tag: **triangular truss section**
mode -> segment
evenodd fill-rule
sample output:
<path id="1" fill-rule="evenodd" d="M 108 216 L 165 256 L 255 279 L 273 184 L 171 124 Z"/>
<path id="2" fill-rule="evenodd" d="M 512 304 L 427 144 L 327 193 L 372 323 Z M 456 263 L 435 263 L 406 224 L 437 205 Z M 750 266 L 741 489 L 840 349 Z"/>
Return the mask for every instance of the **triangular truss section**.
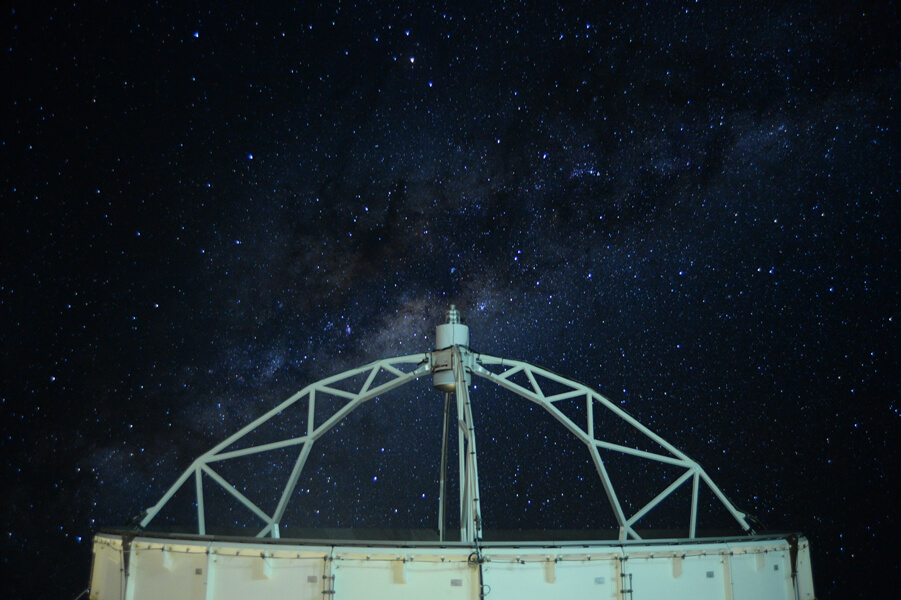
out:
<path id="1" fill-rule="evenodd" d="M 146 527 L 181 487 L 194 478 L 197 512 L 198 534 L 206 535 L 206 523 L 204 497 L 204 479 L 210 479 L 265 523 L 256 536 L 279 537 L 279 525 L 298 480 L 315 442 L 363 403 L 429 373 L 429 353 L 381 360 L 319 381 L 301 390 L 195 460 L 156 505 L 146 510 L 140 521 L 140 527 Z M 217 463 L 265 453 L 287 448 L 293 449 L 296 455 L 275 509 L 267 512 L 218 472 Z M 303 430 L 289 432 L 283 439 L 242 447 L 240 441 L 284 412 L 294 409 L 299 404 L 308 410 Z M 316 410 L 317 397 L 323 397 L 331 405 L 324 413 Z"/>
<path id="2" fill-rule="evenodd" d="M 707 486 L 747 532 L 751 529 L 744 515 L 733 506 L 699 464 L 643 425 L 628 413 L 597 392 L 580 383 L 570 380 L 548 370 L 520 361 L 475 354 L 471 363 L 473 372 L 520 396 L 541 406 L 586 445 L 620 529 L 620 539 L 641 539 L 635 525 L 648 513 L 663 502 L 683 485 L 692 485 L 692 499 L 689 517 L 689 537 L 696 537 L 698 487 L 702 481 Z M 624 508 L 601 454 L 602 450 L 615 452 L 645 460 L 679 467 L 683 470 L 680 476 L 660 489 L 656 496 L 638 509 L 627 512 Z M 604 430 L 594 422 L 598 409 L 629 425 L 657 450 L 648 450 L 625 444 L 620 439 L 608 439 Z M 580 400 L 585 401 L 585 411 L 561 410 L 557 404 Z M 573 419 L 577 415 L 583 416 L 585 420 Z"/>

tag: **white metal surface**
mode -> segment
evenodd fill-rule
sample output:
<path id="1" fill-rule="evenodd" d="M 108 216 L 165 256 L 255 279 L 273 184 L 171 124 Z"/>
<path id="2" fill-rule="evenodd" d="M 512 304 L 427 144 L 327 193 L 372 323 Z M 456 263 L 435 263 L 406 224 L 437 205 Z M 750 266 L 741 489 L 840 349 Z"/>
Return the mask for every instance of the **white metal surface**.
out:
<path id="1" fill-rule="evenodd" d="M 447 314 L 447 322 L 436 327 L 436 350 L 432 359 L 433 386 L 440 391 L 452 393 L 457 389 L 456 378 L 453 366 L 453 347 L 457 346 L 469 348 L 469 328 L 460 322 L 460 314 L 452 304 Z M 471 371 L 464 370 L 465 383 L 468 388 L 471 382 Z"/>
<path id="2" fill-rule="evenodd" d="M 759 537 L 701 542 L 587 542 L 564 544 L 484 544 L 476 550 L 465 544 L 430 545 L 342 544 L 271 542 L 246 543 L 226 540 L 147 537 L 133 537 L 129 534 L 101 533 L 94 538 L 95 565 L 91 597 L 95 600 L 119 599 L 224 600 L 254 598 L 288 598 L 308 600 L 332 597 L 336 600 L 377 599 L 432 599 L 475 600 L 486 596 L 498 600 L 568 599 L 575 600 L 606 598 L 621 600 L 813 600 L 808 545 L 804 537 L 797 540 L 794 572 L 791 558 L 793 546 L 788 539 Z"/>

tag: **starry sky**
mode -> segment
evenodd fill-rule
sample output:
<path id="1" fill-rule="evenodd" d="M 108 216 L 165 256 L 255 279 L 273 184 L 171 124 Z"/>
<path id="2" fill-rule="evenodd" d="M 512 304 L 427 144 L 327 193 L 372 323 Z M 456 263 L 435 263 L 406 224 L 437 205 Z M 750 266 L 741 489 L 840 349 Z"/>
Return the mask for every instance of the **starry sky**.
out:
<path id="1" fill-rule="evenodd" d="M 28 2 L 13 0 L 4 7 L 0 134 L 0 351 L 2 355 L 2 569 L 12 598 L 73 598 L 88 585 L 91 535 L 102 526 L 120 526 L 157 500 L 192 459 L 309 382 L 379 358 L 429 351 L 449 303 L 459 306 L 476 351 L 535 363 L 596 388 L 700 463 L 733 501 L 771 530 L 798 530 L 809 536 L 819 598 L 869 597 L 896 579 L 901 411 L 899 365 L 901 209 L 898 168 L 899 10 L 892 2 L 446 2 Z M 435 528 L 443 398 L 425 381 L 361 407 L 316 449 L 297 501 L 298 526 Z M 476 381 L 473 397 L 486 528 L 607 528 L 613 521 L 584 449 L 539 410 Z M 634 503 L 654 496 L 665 475 L 624 464 L 610 467 Z M 259 470 L 239 464 L 230 476 L 266 482 L 280 473 L 274 463 Z M 240 519 L 224 508 L 225 526 Z M 666 526 L 664 510 L 649 525 Z"/>

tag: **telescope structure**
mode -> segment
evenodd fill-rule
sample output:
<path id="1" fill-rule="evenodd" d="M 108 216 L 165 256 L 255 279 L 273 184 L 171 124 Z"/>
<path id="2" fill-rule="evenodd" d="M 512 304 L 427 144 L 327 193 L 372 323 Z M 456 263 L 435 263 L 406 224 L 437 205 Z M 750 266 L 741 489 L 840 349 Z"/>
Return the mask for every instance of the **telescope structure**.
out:
<path id="1" fill-rule="evenodd" d="M 195 459 L 159 500 L 137 517 L 131 528 L 102 530 L 94 536 L 90 597 L 97 600 L 282 598 L 351 600 L 361 598 L 473 600 L 477 599 L 604 598 L 619 600 L 753 600 L 814 600 L 808 540 L 797 533 L 761 535 L 752 530 L 748 515 L 734 506 L 701 465 L 595 390 L 543 368 L 525 362 L 477 353 L 470 349 L 469 330 L 452 304 L 445 323 L 436 326 L 435 351 L 383 359 L 329 377 L 307 386 Z M 430 535 L 382 536 L 347 530 L 314 530 L 286 520 L 286 511 L 298 498 L 298 482 L 321 441 L 363 403 L 386 396 L 428 375 L 444 401 L 437 529 Z M 569 540 L 560 532 L 533 532 L 532 536 L 494 534 L 483 520 L 478 468 L 477 433 L 470 396 L 473 375 L 543 409 L 585 447 L 616 525 L 613 535 L 584 533 Z M 633 511 L 622 501 L 603 457 L 618 454 L 672 468 L 677 472 L 651 500 Z M 273 452 L 289 453 L 292 461 L 276 484 L 274 508 L 265 506 L 248 490 L 225 477 L 229 461 L 262 459 Z M 689 487 L 690 501 L 683 522 L 674 524 L 669 535 L 642 530 L 641 519 Z M 253 522 L 241 524 L 241 536 L 209 526 L 209 497 L 214 492 L 241 507 Z M 699 497 L 703 492 L 734 522 L 737 535 L 704 535 L 698 527 Z M 153 525 L 177 495 L 188 495 L 194 522 L 189 529 Z M 274 440 L 260 439 L 270 421 L 291 413 L 301 425 Z M 607 423 L 613 418 L 632 433 L 627 439 L 617 439 L 612 428 L 599 426 L 600 414 Z M 449 504 L 449 461 L 455 454 L 457 499 Z M 320 419 L 316 403 L 329 403 L 337 409 Z M 449 516 L 459 528 L 448 529 Z M 562 409 L 577 404 L 580 410 Z"/>

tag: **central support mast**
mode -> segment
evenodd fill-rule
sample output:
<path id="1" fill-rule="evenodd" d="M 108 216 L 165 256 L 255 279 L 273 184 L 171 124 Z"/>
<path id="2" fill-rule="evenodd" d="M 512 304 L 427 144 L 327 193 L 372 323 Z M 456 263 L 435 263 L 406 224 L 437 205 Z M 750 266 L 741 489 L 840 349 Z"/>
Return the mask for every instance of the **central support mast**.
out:
<path id="1" fill-rule="evenodd" d="M 460 322 L 460 314 L 452 304 L 447 314 L 447 322 L 436 328 L 436 350 L 431 353 L 431 366 L 434 388 L 445 393 L 444 431 L 442 442 L 442 453 L 440 481 L 439 530 L 439 540 L 445 541 L 446 487 L 446 464 L 448 447 L 450 408 L 450 395 L 454 394 L 456 400 L 460 493 L 460 520 L 461 542 L 471 543 L 483 536 L 479 494 L 476 443 L 468 388 L 472 377 L 473 356 L 469 349 L 469 328 Z"/>

